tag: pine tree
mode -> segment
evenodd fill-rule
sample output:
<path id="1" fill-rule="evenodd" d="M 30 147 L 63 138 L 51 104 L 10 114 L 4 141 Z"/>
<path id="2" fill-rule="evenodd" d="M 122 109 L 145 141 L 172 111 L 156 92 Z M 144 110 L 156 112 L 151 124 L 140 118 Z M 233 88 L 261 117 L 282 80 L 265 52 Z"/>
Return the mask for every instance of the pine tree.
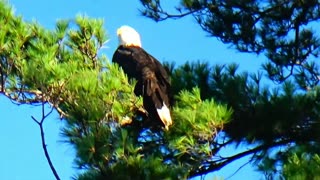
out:
<path id="1" fill-rule="evenodd" d="M 63 133 L 70 145 L 74 147 L 77 155 L 75 161 L 82 172 L 75 178 L 83 179 L 185 179 L 215 171 L 244 156 L 251 155 L 252 162 L 268 177 L 315 179 L 319 177 L 319 98 L 319 67 L 315 60 L 319 54 L 319 38 L 314 29 L 320 17 L 319 1 L 204 1 L 184 0 L 176 9 L 178 14 L 170 14 L 164 10 L 159 0 L 141 1 L 145 8 L 142 12 L 146 16 L 157 21 L 193 15 L 200 26 L 211 35 L 232 46 L 241 52 L 263 54 L 269 59 L 263 66 L 264 70 L 255 74 L 239 73 L 235 64 L 225 65 L 211 65 L 210 63 L 190 62 L 178 67 L 168 63 L 167 67 L 172 79 L 174 102 L 172 110 L 174 125 L 167 131 L 151 128 L 145 122 L 147 117 L 143 109 L 141 97 L 135 96 L 133 92 L 135 81 L 129 79 L 117 65 L 110 63 L 101 50 L 108 40 L 101 20 L 78 15 L 73 21 L 62 20 L 58 21 L 54 30 L 45 29 L 35 22 L 24 22 L 21 17 L 15 16 L 9 6 L 0 0 L 0 93 L 16 103 L 49 106 L 58 113 L 66 124 Z M 225 157 L 219 156 L 218 151 L 234 143 L 255 146 L 251 149 Z M 261 81 L 265 74 L 276 86 L 268 87 Z M 43 113 L 41 120 L 34 119 L 42 130 L 42 123 L 50 113 Z M 57 179 L 59 172 L 53 171 Z"/>
<path id="2" fill-rule="evenodd" d="M 146 126 L 145 122 L 147 117 L 143 110 L 141 98 L 134 95 L 133 89 L 135 81 L 129 79 L 117 65 L 110 63 L 101 51 L 108 39 L 103 26 L 103 21 L 99 19 L 94 19 L 84 16 L 77 16 L 73 21 L 59 20 L 54 30 L 45 29 L 35 22 L 26 22 L 14 15 L 10 7 L 1 1 L 0 6 L 0 59 L 0 85 L 1 93 L 16 103 L 46 106 L 48 105 L 53 108 L 48 114 L 43 111 L 41 120 L 32 118 L 40 127 L 43 144 L 47 159 L 55 177 L 59 179 L 59 172 L 56 172 L 49 158 L 44 141 L 42 123 L 53 110 L 57 111 L 66 125 L 62 131 L 67 140 L 76 150 L 76 157 L 75 162 L 82 171 L 76 178 L 83 179 L 184 179 L 198 175 L 210 163 L 212 158 L 221 146 L 217 141 L 218 133 L 224 128 L 224 124 L 231 120 L 232 110 L 225 105 L 217 102 L 212 98 L 202 99 L 200 93 L 200 88 L 194 87 L 189 90 L 179 90 L 176 95 L 172 115 L 175 122 L 169 131 L 165 131 Z"/>
<path id="3" fill-rule="evenodd" d="M 202 98 L 213 98 L 218 102 L 227 104 L 234 112 L 231 120 L 222 131 L 226 133 L 232 143 L 247 143 L 251 145 L 256 145 L 256 151 L 252 152 L 252 162 L 256 162 L 258 170 L 265 173 L 267 178 L 273 179 L 277 177 L 299 179 L 316 179 L 319 175 L 318 159 L 319 137 L 319 64 L 317 60 L 319 53 L 319 36 L 316 31 L 320 17 L 320 2 L 315 0 L 309 1 L 296 0 L 292 1 L 279 0 L 273 1 L 212 1 L 182 0 L 175 8 L 176 12 L 165 9 L 165 1 L 155 0 L 140 0 L 145 9 L 141 10 L 143 15 L 156 21 L 163 21 L 167 19 L 178 19 L 189 15 L 194 17 L 199 26 L 211 36 L 215 37 L 241 52 L 263 55 L 269 60 L 262 65 L 263 71 L 255 74 L 241 73 L 236 72 L 236 66 L 215 66 L 210 68 L 205 64 L 192 64 L 188 63 L 175 69 L 171 66 L 173 81 L 182 82 L 176 90 L 185 89 L 190 89 L 194 86 L 205 87 L 210 90 L 201 92 Z M 261 82 L 263 76 L 266 76 L 274 83 L 273 87 L 265 87 Z M 208 169 L 215 170 L 209 165 Z M 204 72 L 202 66 L 206 67 Z"/>

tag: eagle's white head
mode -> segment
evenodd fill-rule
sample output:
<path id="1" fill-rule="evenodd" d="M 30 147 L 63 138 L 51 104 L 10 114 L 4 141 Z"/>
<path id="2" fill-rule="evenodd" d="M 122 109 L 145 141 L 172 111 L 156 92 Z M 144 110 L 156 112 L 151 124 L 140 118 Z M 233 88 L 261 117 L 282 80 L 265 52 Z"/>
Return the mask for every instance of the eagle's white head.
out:
<path id="1" fill-rule="evenodd" d="M 141 42 L 139 33 L 136 30 L 129 26 L 123 25 L 125 26 L 121 26 L 117 31 L 117 35 L 119 40 L 119 45 L 128 46 L 134 46 L 141 47 Z"/>

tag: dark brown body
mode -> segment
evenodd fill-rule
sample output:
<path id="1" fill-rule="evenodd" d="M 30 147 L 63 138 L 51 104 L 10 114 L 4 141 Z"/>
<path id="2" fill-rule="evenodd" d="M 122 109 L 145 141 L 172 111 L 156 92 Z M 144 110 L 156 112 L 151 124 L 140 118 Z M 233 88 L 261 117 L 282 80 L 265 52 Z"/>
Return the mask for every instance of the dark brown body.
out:
<path id="1" fill-rule="evenodd" d="M 127 47 L 120 45 L 113 55 L 112 61 L 118 64 L 122 68 L 129 78 L 135 78 L 137 81 L 134 91 L 137 96 L 143 96 L 143 103 L 144 107 L 148 113 L 148 117 L 153 120 L 154 119 L 160 122 L 164 125 L 159 116 L 156 110 L 162 108 L 164 104 L 169 108 L 170 106 L 170 101 L 169 97 L 170 91 L 170 82 L 169 77 L 166 71 L 163 67 L 160 62 L 150 55 L 144 50 L 142 48 L 133 46 Z"/>

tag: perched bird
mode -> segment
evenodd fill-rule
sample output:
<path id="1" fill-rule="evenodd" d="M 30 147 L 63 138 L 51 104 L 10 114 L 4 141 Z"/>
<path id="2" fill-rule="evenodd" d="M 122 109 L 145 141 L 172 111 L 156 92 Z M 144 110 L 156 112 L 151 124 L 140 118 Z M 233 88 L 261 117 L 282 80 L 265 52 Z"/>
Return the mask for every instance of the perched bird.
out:
<path id="1" fill-rule="evenodd" d="M 137 81 L 134 92 L 137 96 L 143 96 L 143 105 L 147 113 L 148 119 L 158 121 L 165 127 L 166 131 L 171 124 L 172 126 L 172 121 L 169 108 L 170 106 L 169 94 L 170 88 L 170 80 L 168 75 L 166 71 L 159 61 L 149 54 L 142 48 L 141 43 L 140 36 L 136 30 L 131 27 L 127 26 L 121 26 L 117 31 L 119 42 L 119 46 L 116 50 L 113 56 L 112 61 L 118 64 L 122 68 L 129 78 L 135 78 Z"/>

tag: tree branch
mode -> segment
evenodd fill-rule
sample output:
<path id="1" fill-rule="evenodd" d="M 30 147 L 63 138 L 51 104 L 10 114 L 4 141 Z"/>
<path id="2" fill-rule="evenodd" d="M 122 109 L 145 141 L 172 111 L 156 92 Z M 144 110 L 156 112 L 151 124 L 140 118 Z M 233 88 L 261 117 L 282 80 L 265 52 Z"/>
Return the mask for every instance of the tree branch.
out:
<path id="1" fill-rule="evenodd" d="M 264 144 L 260 146 L 254 148 L 247 151 L 242 152 L 233 156 L 222 158 L 216 161 L 208 162 L 211 165 L 206 166 L 196 169 L 192 170 L 189 175 L 189 178 L 195 177 L 201 175 L 206 174 L 213 171 L 219 170 L 225 166 L 236 160 L 251 154 L 256 153 L 263 150 L 268 149 L 279 146 L 287 144 L 293 141 L 292 139 L 287 139 L 289 140 L 284 140 L 276 142 L 272 144 Z"/>
<path id="2" fill-rule="evenodd" d="M 166 12 L 162 11 L 157 13 L 161 14 L 161 16 L 158 20 L 157 18 L 157 21 L 163 21 L 169 19 L 178 19 L 183 17 L 186 16 L 190 15 L 196 12 L 201 11 L 199 10 L 191 10 L 189 11 L 184 13 L 176 14 L 170 14 Z"/>
<path id="3" fill-rule="evenodd" d="M 45 138 L 43 126 L 44 120 L 53 112 L 53 108 L 52 107 L 49 113 L 45 114 L 45 106 L 44 108 L 45 102 L 43 102 L 42 105 L 42 117 L 40 121 L 35 118 L 36 117 L 31 116 L 32 119 L 39 125 L 41 137 L 42 147 L 44 151 L 45 155 L 46 158 L 52 172 L 57 180 L 60 180 L 60 178 L 51 160 L 50 156 L 48 152 L 46 143 Z"/>
<path id="4" fill-rule="evenodd" d="M 204 9 L 206 8 L 192 9 L 188 9 L 188 11 L 184 12 L 182 12 L 182 9 L 177 7 L 176 6 L 176 10 L 180 13 L 178 14 L 171 14 L 164 10 L 163 9 L 161 4 L 159 3 L 161 2 L 156 2 L 156 7 L 149 2 L 142 2 L 142 5 L 147 9 L 143 10 L 141 10 L 139 11 L 143 14 L 142 15 L 152 19 L 158 22 L 159 21 L 163 21 L 169 19 L 177 19 L 182 18 L 186 16 L 191 15 Z"/>
<path id="5" fill-rule="evenodd" d="M 252 159 L 250 159 L 250 160 L 243 164 L 232 174 L 225 179 L 226 180 L 231 178 L 237 173 L 244 167 L 250 163 Z"/>
<path id="6" fill-rule="evenodd" d="M 20 105 L 21 104 L 34 104 L 41 103 L 43 99 L 44 100 L 42 92 L 37 90 L 17 89 L 13 90 L 14 91 L 9 91 L 5 89 L 1 89 L 0 94 L 2 94 L 8 98 L 16 104 Z M 28 95 L 32 98 L 27 98 L 26 95 Z M 24 97 L 21 97 L 22 96 Z"/>

